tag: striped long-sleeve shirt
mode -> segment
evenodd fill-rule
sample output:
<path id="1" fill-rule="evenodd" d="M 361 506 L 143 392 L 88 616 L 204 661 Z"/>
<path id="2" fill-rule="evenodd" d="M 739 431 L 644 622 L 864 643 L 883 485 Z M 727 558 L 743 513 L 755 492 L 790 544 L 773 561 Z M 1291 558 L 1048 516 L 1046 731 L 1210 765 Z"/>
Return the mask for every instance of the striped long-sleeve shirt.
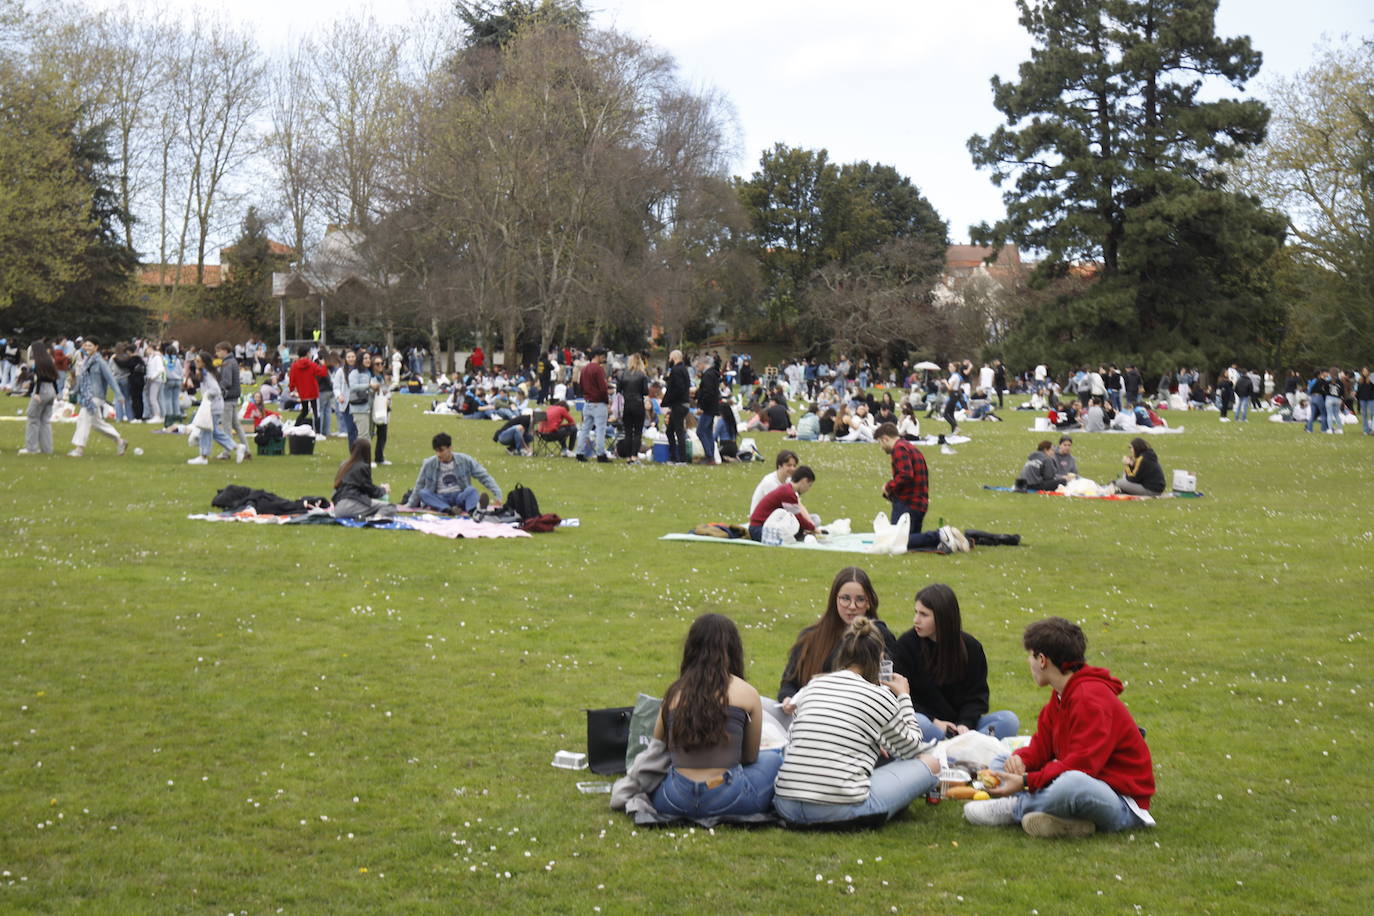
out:
<path id="1" fill-rule="evenodd" d="M 909 696 L 896 697 L 885 687 L 874 684 L 846 669 L 815 677 L 793 698 L 797 708 L 791 728 L 784 761 L 775 783 L 775 795 L 799 801 L 832 804 L 860 804 L 869 797 L 870 779 L 880 745 L 898 758 L 911 759 L 933 746 L 934 742 L 923 742 Z"/>

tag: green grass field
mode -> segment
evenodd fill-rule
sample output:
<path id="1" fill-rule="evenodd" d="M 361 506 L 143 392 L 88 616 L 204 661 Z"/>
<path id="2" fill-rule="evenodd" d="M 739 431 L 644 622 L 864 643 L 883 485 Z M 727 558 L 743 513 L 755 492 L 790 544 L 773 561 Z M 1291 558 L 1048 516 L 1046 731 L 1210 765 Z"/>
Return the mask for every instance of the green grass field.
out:
<path id="1" fill-rule="evenodd" d="M 1022 548 L 983 548 L 970 555 L 878 557 L 660 542 L 658 536 L 710 520 L 741 521 L 762 467 L 627 467 L 511 458 L 489 440 L 494 424 L 424 416 L 421 398 L 400 398 L 386 467 L 375 475 L 403 493 L 440 428 L 485 463 L 505 488 L 523 481 L 546 510 L 581 519 L 581 527 L 518 541 L 456 541 L 398 532 L 206 523 L 186 519 L 232 481 L 291 495 L 327 494 L 345 443 L 333 439 L 315 455 L 187 467 L 185 439 L 133 425 L 126 433 L 146 454 L 117 459 L 110 441 L 94 437 L 83 460 L 64 458 L 73 426 L 56 426 L 57 457 L 17 457 L 24 424 L 0 422 L 3 549 L 0 553 L 0 911 L 70 913 L 514 912 L 1361 913 L 1370 907 L 1370 775 L 1374 438 L 1310 435 L 1264 418 L 1221 426 L 1215 413 L 1180 417 L 1188 432 L 1154 441 L 1166 469 L 1194 470 L 1206 499 L 1113 503 L 988 493 L 981 484 L 1009 482 L 1038 438 L 1026 413 L 970 427 L 974 439 L 951 457 L 926 449 L 933 482 L 929 520 L 1023 534 Z M 642 830 L 573 784 L 589 776 L 550 768 L 555 750 L 584 748 L 585 708 L 626 704 L 671 682 L 689 620 L 705 610 L 730 614 L 743 628 L 749 680 L 771 695 L 796 632 L 819 614 L 833 573 L 851 561 L 869 570 L 894 630 L 909 628 L 913 593 L 933 580 L 956 588 L 968 628 L 988 649 L 993 708 L 1013 708 L 1028 727 L 1047 696 L 1029 681 L 1018 637 L 1026 621 L 1053 613 L 1080 621 L 1089 635 L 1089 660 L 1113 669 L 1155 755 L 1158 829 L 1062 843 L 965 825 L 956 802 L 914 807 L 881 831 L 841 834 L 721 828 Z M 888 463 L 877 445 L 801 444 L 797 451 L 819 474 L 807 505 L 865 531 L 878 511 Z M 1079 436 L 1076 452 L 1084 474 L 1103 481 L 1117 471 L 1128 436 Z M 770 459 L 781 437 L 757 436 Z"/>

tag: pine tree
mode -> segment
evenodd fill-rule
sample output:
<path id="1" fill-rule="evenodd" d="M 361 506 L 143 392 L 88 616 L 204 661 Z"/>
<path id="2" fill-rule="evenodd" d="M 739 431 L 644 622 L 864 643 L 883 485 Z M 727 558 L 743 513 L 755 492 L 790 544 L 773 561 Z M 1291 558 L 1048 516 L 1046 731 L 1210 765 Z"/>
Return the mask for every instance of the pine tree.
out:
<path id="1" fill-rule="evenodd" d="M 1228 167 L 1263 139 L 1269 112 L 1260 101 L 1203 97 L 1206 84 L 1220 80 L 1239 90 L 1258 72 L 1262 59 L 1245 37 L 1221 38 L 1215 34 L 1216 0 L 1018 0 L 1022 24 L 1035 40 L 1031 58 L 1021 65 L 1016 83 L 992 79 L 995 104 L 1007 121 L 988 137 L 974 136 L 968 144 L 975 163 L 991 169 L 995 184 L 1013 183 L 1005 195 L 1007 219 L 973 229 L 976 240 L 993 245 L 1009 240 L 1045 254 L 1036 277 L 1043 280 L 1087 269 L 1099 277 L 1082 295 L 1028 310 L 1011 346 L 1027 358 L 1077 362 L 1110 358 L 1153 363 L 1261 360 L 1281 319 L 1268 264 L 1283 237 L 1283 219 L 1228 186 Z"/>

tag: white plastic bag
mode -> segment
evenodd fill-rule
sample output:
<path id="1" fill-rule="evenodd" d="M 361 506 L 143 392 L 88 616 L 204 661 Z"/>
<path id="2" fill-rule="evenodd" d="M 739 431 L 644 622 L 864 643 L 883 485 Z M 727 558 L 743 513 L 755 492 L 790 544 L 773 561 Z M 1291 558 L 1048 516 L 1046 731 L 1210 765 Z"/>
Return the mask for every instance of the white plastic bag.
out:
<path id="1" fill-rule="evenodd" d="M 976 766 L 980 769 L 989 767 L 994 757 L 1007 753 L 1007 748 L 1000 740 L 985 733 L 972 730 L 940 743 L 939 747 L 943 757 Z"/>
<path id="2" fill-rule="evenodd" d="M 191 426 L 195 429 L 200 430 L 213 431 L 214 427 L 213 416 L 208 398 L 203 398 L 192 420 Z"/>
<path id="3" fill-rule="evenodd" d="M 874 543 L 868 548 L 868 552 L 876 554 L 902 554 L 907 552 L 910 518 L 910 514 L 904 514 L 896 524 L 891 523 L 885 514 L 879 513 L 874 520 Z"/>
<path id="4" fill-rule="evenodd" d="M 834 535 L 846 535 L 851 534 L 851 520 L 847 518 L 841 518 L 833 521 L 825 526 L 827 534 Z"/>
<path id="5" fill-rule="evenodd" d="M 800 529 L 800 525 L 794 514 L 782 508 L 777 508 L 769 515 L 762 528 L 761 541 L 764 545 L 773 546 L 780 546 L 793 540 Z"/>

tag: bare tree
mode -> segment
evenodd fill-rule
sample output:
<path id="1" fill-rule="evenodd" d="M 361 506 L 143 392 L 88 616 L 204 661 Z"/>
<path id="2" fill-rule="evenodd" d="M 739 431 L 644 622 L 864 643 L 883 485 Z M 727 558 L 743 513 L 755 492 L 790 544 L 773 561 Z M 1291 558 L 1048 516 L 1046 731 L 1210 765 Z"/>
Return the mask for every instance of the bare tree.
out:
<path id="1" fill-rule="evenodd" d="M 181 145 L 187 169 L 183 215 L 178 246 L 178 264 L 184 259 L 189 232 L 195 231 L 196 283 L 203 283 L 207 247 L 228 178 L 259 151 L 252 121 L 262 109 L 265 65 L 251 32 L 218 22 L 196 23 L 187 35 L 186 54 L 178 60 L 173 76 L 177 97 L 176 112 Z"/>

